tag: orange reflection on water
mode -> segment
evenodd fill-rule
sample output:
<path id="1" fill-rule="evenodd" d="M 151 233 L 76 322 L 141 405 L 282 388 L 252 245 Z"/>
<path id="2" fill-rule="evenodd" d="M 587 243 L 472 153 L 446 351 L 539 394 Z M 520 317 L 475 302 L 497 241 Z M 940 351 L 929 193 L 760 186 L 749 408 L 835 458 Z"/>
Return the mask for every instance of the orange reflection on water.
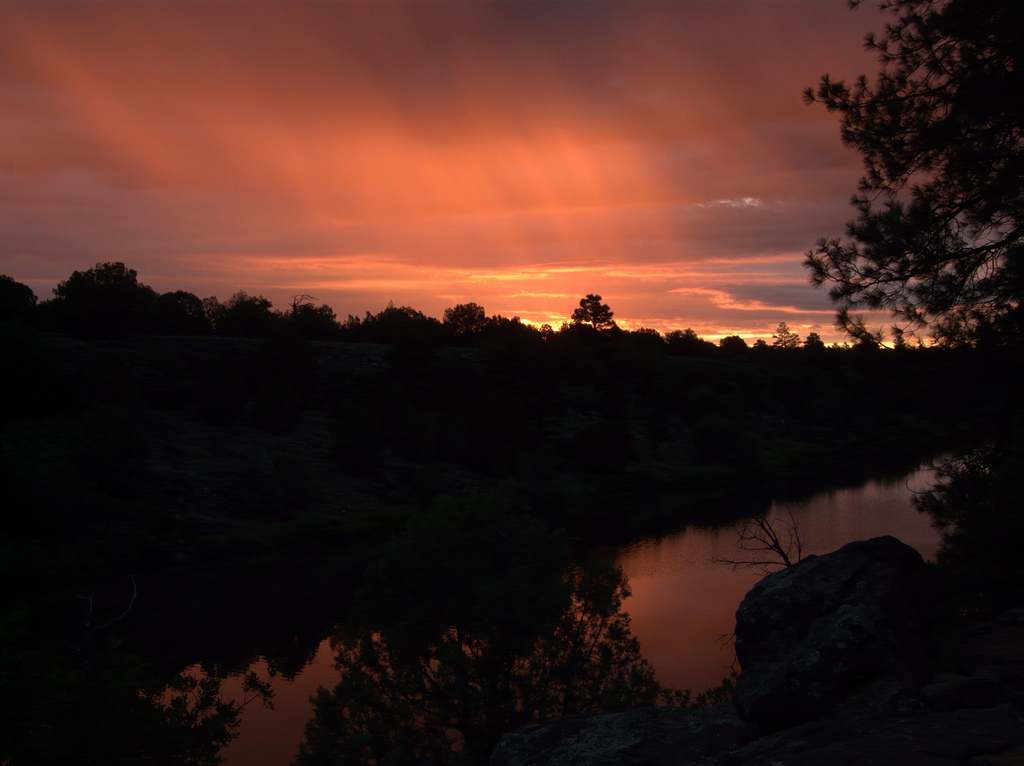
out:
<path id="1" fill-rule="evenodd" d="M 735 625 L 735 611 L 745 594 L 762 575 L 749 569 L 734 569 L 712 560 L 737 558 L 735 531 L 726 528 L 718 530 L 689 529 L 663 539 L 644 542 L 625 550 L 617 560 L 628 576 L 633 595 L 625 604 L 645 657 L 654 664 L 660 683 L 699 691 L 718 684 L 730 671 L 734 658 L 730 637 Z M 894 481 L 868 481 L 864 486 L 817 494 L 807 501 L 773 504 L 769 518 L 785 525 L 780 518 L 791 511 L 798 523 L 806 555 L 830 552 L 851 541 L 892 534 L 918 550 L 927 559 L 934 559 L 940 538 L 927 515 L 918 513 L 912 504 L 913 492 L 928 488 L 935 482 L 934 470 L 923 469 Z"/>

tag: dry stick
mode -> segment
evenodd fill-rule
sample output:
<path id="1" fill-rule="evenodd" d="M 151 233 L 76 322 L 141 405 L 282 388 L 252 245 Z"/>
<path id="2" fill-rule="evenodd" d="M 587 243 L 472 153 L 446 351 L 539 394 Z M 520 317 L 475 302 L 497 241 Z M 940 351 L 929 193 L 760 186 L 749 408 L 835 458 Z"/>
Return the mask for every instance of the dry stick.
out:
<path id="1" fill-rule="evenodd" d="M 765 515 L 761 514 L 747 521 L 739 528 L 737 547 L 743 552 L 771 554 L 776 558 L 730 559 L 713 557 L 712 562 L 730 565 L 734 570 L 743 567 L 757 568 L 766 573 L 773 567 L 780 566 L 787 568 L 800 561 L 803 553 L 803 546 L 799 531 L 799 525 L 791 511 L 788 513 L 789 523 L 788 542 L 784 544 L 779 534 Z"/>

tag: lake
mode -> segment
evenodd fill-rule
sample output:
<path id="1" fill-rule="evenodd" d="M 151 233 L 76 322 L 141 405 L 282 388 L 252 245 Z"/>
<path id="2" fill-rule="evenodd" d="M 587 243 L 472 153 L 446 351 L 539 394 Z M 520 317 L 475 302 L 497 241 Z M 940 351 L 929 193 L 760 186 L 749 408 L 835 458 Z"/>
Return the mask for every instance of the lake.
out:
<path id="1" fill-rule="evenodd" d="M 748 568 L 733 568 L 715 559 L 737 559 L 737 527 L 731 526 L 712 529 L 688 528 L 674 534 L 638 542 L 616 552 L 615 560 L 626 576 L 632 595 L 623 603 L 641 652 L 662 685 L 699 691 L 718 684 L 729 672 L 732 662 L 731 634 L 737 605 L 761 573 Z M 928 488 L 934 480 L 934 471 L 924 468 L 898 479 L 869 481 L 861 486 L 821 493 L 801 501 L 773 504 L 767 516 L 781 530 L 796 521 L 805 555 L 829 552 L 852 540 L 892 534 L 918 549 L 924 557 L 933 559 L 940 539 L 927 516 L 917 513 L 912 504 L 913 493 Z M 332 687 L 339 682 L 339 671 L 335 667 L 338 644 L 324 638 L 309 663 L 289 681 L 280 676 L 273 678 L 274 700 L 273 709 L 254 703 L 246 707 L 239 736 L 223 751 L 227 764 L 265 766 L 290 763 L 296 754 L 306 724 L 312 715 L 310 698 L 320 686 Z M 240 698 L 241 678 L 231 676 L 224 685 L 225 696 Z M 250 668 L 265 677 L 269 667 L 261 660 Z"/>

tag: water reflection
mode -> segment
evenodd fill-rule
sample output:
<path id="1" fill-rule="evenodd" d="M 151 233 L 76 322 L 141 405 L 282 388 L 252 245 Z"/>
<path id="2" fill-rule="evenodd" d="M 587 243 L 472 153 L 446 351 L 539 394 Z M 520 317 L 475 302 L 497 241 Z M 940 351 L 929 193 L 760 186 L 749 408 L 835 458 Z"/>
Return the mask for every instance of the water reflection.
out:
<path id="1" fill-rule="evenodd" d="M 330 639 L 337 672 L 333 683 L 315 693 L 312 713 L 296 763 L 302 766 L 333 763 L 477 763 L 485 761 L 500 735 L 530 721 L 655 702 L 663 693 L 630 628 L 629 616 L 620 609 L 629 589 L 620 569 L 604 559 L 566 568 L 564 544 L 525 518 L 510 529 L 506 519 L 462 507 L 435 514 L 388 551 L 363 590 L 356 609 Z"/>
<path id="2" fill-rule="evenodd" d="M 715 684 L 732 668 L 733 654 L 729 638 L 735 622 L 735 609 L 747 591 L 763 574 L 750 568 L 733 570 L 714 561 L 737 557 L 735 527 L 715 529 L 686 529 L 676 534 L 630 546 L 617 559 L 628 577 L 633 595 L 627 606 L 645 657 L 655 666 L 660 683 L 699 690 Z M 931 487 L 935 480 L 934 470 L 922 469 L 900 479 L 871 481 L 859 487 L 821 493 L 801 502 L 773 503 L 767 517 L 784 529 L 790 513 L 798 523 L 805 556 L 832 551 L 853 540 L 891 534 L 918 549 L 927 559 L 934 559 L 941 538 L 928 517 L 912 507 L 913 494 Z"/>
<path id="3" fill-rule="evenodd" d="M 525 519 L 516 524 L 495 523 L 494 509 L 450 507 L 433 510 L 391 548 L 363 584 L 334 611 L 346 617 L 321 644 L 311 664 L 290 682 L 275 681 L 275 709 L 247 708 L 238 740 L 223 751 L 228 764 L 287 764 L 297 755 L 299 764 L 378 761 L 482 762 L 497 736 L 530 720 L 655 699 L 664 687 L 703 689 L 719 684 L 732 664 L 731 634 L 736 606 L 760 573 L 713 564 L 712 559 L 735 556 L 737 539 L 733 528 L 693 529 L 631 546 L 610 561 L 590 561 L 565 573 L 568 557 L 564 542 Z M 912 509 L 912 493 L 929 487 L 935 476 L 925 469 L 895 481 L 875 481 L 856 488 L 820 494 L 802 502 L 773 504 L 769 518 L 791 513 L 799 521 L 806 554 L 826 552 L 855 539 L 893 533 L 933 558 L 939 539 L 928 518 Z"/>

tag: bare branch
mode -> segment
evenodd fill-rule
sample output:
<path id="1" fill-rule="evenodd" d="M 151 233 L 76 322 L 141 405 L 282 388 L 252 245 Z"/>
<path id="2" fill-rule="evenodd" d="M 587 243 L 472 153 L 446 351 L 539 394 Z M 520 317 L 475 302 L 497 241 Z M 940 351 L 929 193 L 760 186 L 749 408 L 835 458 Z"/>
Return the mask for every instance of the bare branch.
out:
<path id="1" fill-rule="evenodd" d="M 778 568 L 786 568 L 800 562 L 803 556 L 803 546 L 798 523 L 791 511 L 787 511 L 785 528 L 780 532 L 765 514 L 760 514 L 742 523 L 737 530 L 737 547 L 740 552 L 754 554 L 748 558 L 712 558 L 713 562 L 727 565 L 735 570 L 741 568 L 754 568 L 766 574 Z"/>

